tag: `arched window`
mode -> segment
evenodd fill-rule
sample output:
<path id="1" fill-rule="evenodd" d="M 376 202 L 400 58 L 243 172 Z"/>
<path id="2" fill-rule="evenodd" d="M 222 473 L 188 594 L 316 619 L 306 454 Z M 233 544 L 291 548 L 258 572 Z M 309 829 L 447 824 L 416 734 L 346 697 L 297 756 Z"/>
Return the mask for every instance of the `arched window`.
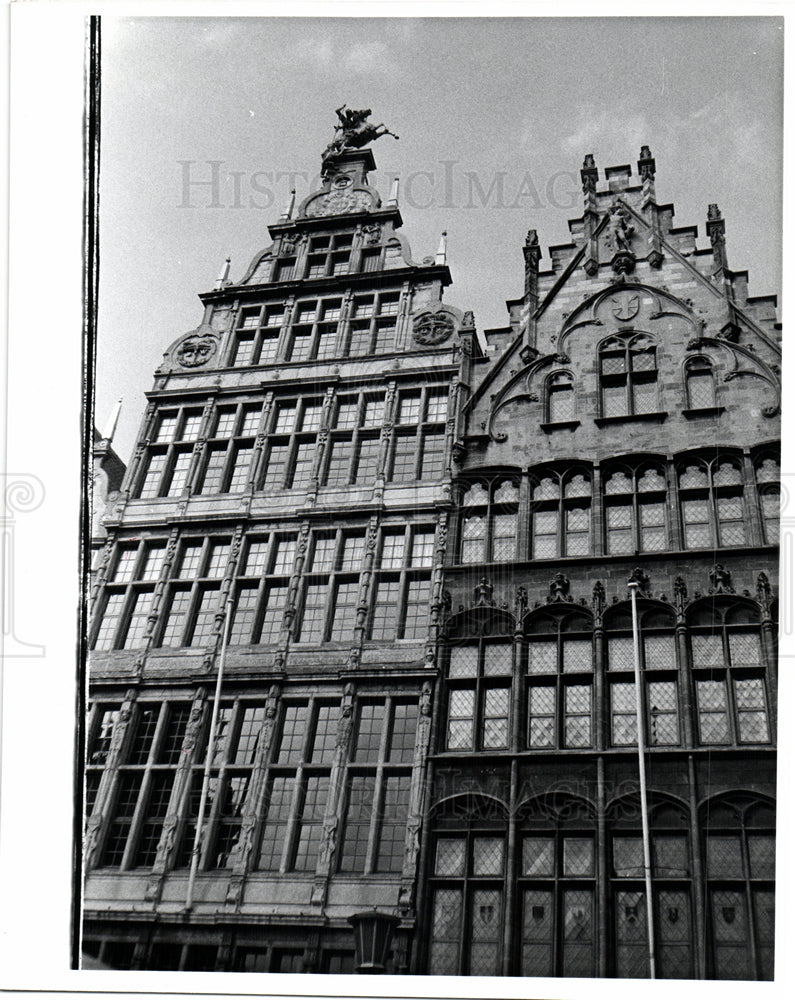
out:
<path id="1" fill-rule="evenodd" d="M 466 489 L 461 501 L 462 512 L 460 553 L 462 563 L 477 563 L 489 561 L 507 561 L 516 557 L 518 498 L 518 484 L 511 478 L 497 478 L 490 482 L 473 484 Z"/>
<path id="2" fill-rule="evenodd" d="M 764 539 L 767 544 L 777 544 L 779 540 L 780 528 L 780 469 L 778 459 L 768 454 L 757 458 L 755 465 L 755 473 L 762 520 Z"/>
<path id="3" fill-rule="evenodd" d="M 696 974 L 693 961 L 692 864 L 688 832 L 689 816 L 683 805 L 652 795 L 649 813 L 653 886 L 655 939 L 657 974 L 660 978 L 692 978 Z M 647 919 L 640 803 L 635 794 L 616 800 L 607 813 L 610 830 L 610 871 L 615 942 L 614 975 L 618 978 L 647 978 L 649 974 Z"/>
<path id="4" fill-rule="evenodd" d="M 739 458 L 719 456 L 709 460 L 696 457 L 689 457 L 680 461 L 678 468 L 678 481 L 684 544 L 686 548 L 711 548 L 746 544 L 746 518 L 741 467 Z"/>
<path id="5" fill-rule="evenodd" d="M 767 744 L 770 740 L 769 700 L 760 634 L 758 609 L 746 602 L 718 601 L 711 599 L 692 609 L 689 615 L 691 653 L 696 696 L 699 742 L 704 745 L 730 745 Z"/>
<path id="6" fill-rule="evenodd" d="M 572 375 L 567 372 L 558 372 L 551 375 L 547 382 L 547 420 L 551 423 L 557 423 L 575 420 L 575 402 Z"/>
<path id="7" fill-rule="evenodd" d="M 520 812 L 519 884 L 521 903 L 521 968 L 517 974 L 528 976 L 593 977 L 596 967 L 595 880 L 596 876 L 595 819 L 589 803 L 573 796 L 547 795 L 530 801 Z"/>
<path id="8" fill-rule="evenodd" d="M 701 357 L 688 359 L 685 366 L 687 398 L 687 404 L 690 409 L 699 409 L 714 408 L 716 404 L 716 395 L 714 375 L 712 364 L 707 358 Z"/>
<path id="9" fill-rule="evenodd" d="M 593 655 L 592 622 L 589 616 L 579 613 L 557 615 L 542 613 L 529 618 L 526 650 L 527 702 L 527 749 L 580 748 L 593 746 Z"/>
<path id="10" fill-rule="evenodd" d="M 506 882 L 506 813 L 501 804 L 487 797 L 460 795 L 442 804 L 432 819 L 435 832 L 431 842 L 429 974 L 442 975 L 497 975 L 501 974 L 504 927 L 504 890 Z"/>
<path id="11" fill-rule="evenodd" d="M 604 480 L 606 537 L 606 551 L 610 554 L 657 551 L 668 548 L 668 536 L 666 512 L 666 492 L 667 488 L 664 464 L 656 462 L 647 462 L 634 466 L 623 466 L 607 473 Z"/>
<path id="12" fill-rule="evenodd" d="M 711 978 L 730 980 L 773 980 L 774 945 L 775 814 L 773 804 L 740 794 L 709 800 L 702 808 L 705 842 L 708 913 L 712 933 Z"/>
<path id="13" fill-rule="evenodd" d="M 590 554 L 591 550 L 591 479 L 590 470 L 571 466 L 562 472 L 552 469 L 538 470 L 530 476 L 532 493 L 531 518 L 532 558 L 539 559 Z"/>
<path id="14" fill-rule="evenodd" d="M 653 340 L 644 333 L 626 337 L 613 337 L 602 343 L 600 351 L 601 404 L 603 417 L 629 416 L 654 412 L 658 408 L 656 352 Z"/>
<path id="15" fill-rule="evenodd" d="M 640 607 L 640 663 L 643 676 L 642 700 L 646 730 L 645 737 L 648 746 L 675 746 L 681 743 L 677 661 L 674 631 L 675 619 L 670 609 L 656 603 L 642 601 Z M 633 746 L 637 744 L 637 719 L 634 674 L 634 659 L 631 615 L 627 605 L 617 605 L 605 619 L 610 696 L 610 741 L 613 746 Z"/>

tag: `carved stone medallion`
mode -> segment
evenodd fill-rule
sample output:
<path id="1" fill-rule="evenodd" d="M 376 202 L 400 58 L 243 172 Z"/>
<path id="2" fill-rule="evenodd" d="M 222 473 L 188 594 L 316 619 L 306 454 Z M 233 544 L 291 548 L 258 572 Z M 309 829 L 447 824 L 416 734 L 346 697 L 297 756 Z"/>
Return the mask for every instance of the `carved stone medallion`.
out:
<path id="1" fill-rule="evenodd" d="M 413 324 L 413 338 L 415 342 L 424 345 L 434 345 L 442 343 L 449 339 L 454 331 L 455 325 L 453 318 L 450 314 L 442 312 L 423 312 L 415 318 Z"/>
<path id="2" fill-rule="evenodd" d="M 622 292 L 611 297 L 613 316 L 620 321 L 628 321 L 632 319 L 637 315 L 640 305 L 640 298 L 639 294 L 631 292 Z"/>
<path id="3" fill-rule="evenodd" d="M 179 365 L 191 368 L 203 365 L 213 357 L 217 350 L 217 342 L 210 336 L 195 336 L 187 339 L 181 344 L 176 353 L 176 359 Z"/>

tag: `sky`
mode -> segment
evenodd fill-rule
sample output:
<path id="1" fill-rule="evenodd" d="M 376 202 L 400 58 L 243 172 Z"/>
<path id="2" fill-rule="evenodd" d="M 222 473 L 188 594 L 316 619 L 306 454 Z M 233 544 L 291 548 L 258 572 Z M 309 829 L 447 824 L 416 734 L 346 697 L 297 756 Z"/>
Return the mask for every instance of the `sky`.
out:
<path id="1" fill-rule="evenodd" d="M 583 212 L 579 171 L 585 153 L 593 153 L 598 168 L 636 163 L 643 143 L 655 155 L 657 201 L 675 204 L 677 225 L 698 225 L 701 246 L 708 203 L 718 203 L 725 218 L 731 268 L 750 270 L 750 295 L 780 294 L 783 22 L 777 17 L 651 18 L 184 18 L 103 16 L 99 295 L 96 419 L 101 428 L 119 396 L 125 398 L 114 444 L 123 460 L 129 459 L 154 372 L 170 342 L 199 324 L 203 312 L 196 294 L 211 289 L 226 257 L 231 256 L 231 279 L 240 279 L 252 258 L 271 242 L 267 229 L 279 216 L 294 183 L 299 201 L 317 186 L 321 152 L 333 136 L 336 107 L 367 108 L 401 138 L 384 137 L 371 146 L 379 168 L 370 180 L 386 200 L 393 175 L 401 175 L 403 228 L 416 261 L 435 252 L 442 229 L 448 231 L 448 260 L 454 280 L 444 300 L 474 313 L 480 330 L 506 323 L 505 300 L 522 294 L 522 245 L 528 228 L 537 229 L 547 263 L 546 246 L 569 242 L 567 220 Z"/>

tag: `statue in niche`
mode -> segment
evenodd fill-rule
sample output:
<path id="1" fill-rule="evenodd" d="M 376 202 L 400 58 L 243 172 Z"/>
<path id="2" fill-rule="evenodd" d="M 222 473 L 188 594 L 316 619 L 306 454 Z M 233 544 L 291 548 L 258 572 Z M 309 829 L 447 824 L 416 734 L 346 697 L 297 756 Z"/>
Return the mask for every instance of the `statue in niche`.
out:
<path id="1" fill-rule="evenodd" d="M 615 252 L 623 251 L 631 252 L 631 241 L 635 230 L 631 222 L 631 217 L 629 211 L 622 203 L 617 202 L 610 211 L 609 232 L 609 239 Z"/>

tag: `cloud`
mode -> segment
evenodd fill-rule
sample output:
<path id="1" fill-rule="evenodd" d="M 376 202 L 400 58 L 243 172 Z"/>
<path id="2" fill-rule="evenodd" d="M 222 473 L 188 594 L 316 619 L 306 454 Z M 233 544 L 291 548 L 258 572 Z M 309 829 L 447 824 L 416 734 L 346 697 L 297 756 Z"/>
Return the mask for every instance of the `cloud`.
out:
<path id="1" fill-rule="evenodd" d="M 614 109 L 597 111 L 585 109 L 581 112 L 579 121 L 575 121 L 574 131 L 562 137 L 560 143 L 563 150 L 568 154 L 582 155 L 593 152 L 598 158 L 600 150 L 621 149 L 639 150 L 641 145 L 650 141 L 651 127 L 646 116 L 638 114 L 624 115 Z"/>
<path id="2" fill-rule="evenodd" d="M 343 68 L 348 72 L 356 74 L 365 74 L 377 71 L 381 73 L 390 71 L 394 65 L 387 45 L 379 41 L 355 43 L 350 49 L 344 59 Z"/>
<path id="3" fill-rule="evenodd" d="M 327 37 L 301 39 L 295 46 L 294 55 L 296 59 L 314 66 L 329 67 L 335 62 L 335 55 L 331 40 Z"/>

